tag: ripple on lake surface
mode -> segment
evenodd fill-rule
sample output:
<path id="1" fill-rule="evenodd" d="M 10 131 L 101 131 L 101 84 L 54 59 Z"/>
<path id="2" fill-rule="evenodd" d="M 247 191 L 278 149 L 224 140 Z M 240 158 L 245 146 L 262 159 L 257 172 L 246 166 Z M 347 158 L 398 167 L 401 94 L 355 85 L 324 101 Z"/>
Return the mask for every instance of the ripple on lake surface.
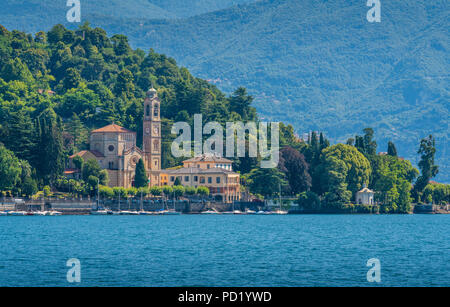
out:
<path id="1" fill-rule="evenodd" d="M 70 286 L 66 279 L 66 260 L 77 257 L 81 262 L 81 286 L 372 286 L 366 280 L 366 261 L 371 258 L 381 259 L 381 286 L 450 286 L 450 215 L 306 215 L 272 216 L 223 216 L 183 215 L 177 216 L 74 216 L 48 217 L 0 217 L 0 286 Z"/>

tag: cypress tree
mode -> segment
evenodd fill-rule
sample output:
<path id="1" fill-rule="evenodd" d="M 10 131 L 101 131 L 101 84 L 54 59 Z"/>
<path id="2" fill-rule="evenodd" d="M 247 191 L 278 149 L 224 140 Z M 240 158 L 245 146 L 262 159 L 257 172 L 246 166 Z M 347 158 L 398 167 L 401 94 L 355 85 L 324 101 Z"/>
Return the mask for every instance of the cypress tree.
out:
<path id="1" fill-rule="evenodd" d="M 389 156 L 392 156 L 397 157 L 397 151 L 394 143 L 390 141 L 388 143 L 388 150 L 387 152 Z"/>
<path id="2" fill-rule="evenodd" d="M 136 166 L 135 177 L 135 186 L 136 188 L 147 187 L 148 185 L 148 177 L 147 177 L 145 168 L 144 163 L 142 159 L 140 159 Z"/>

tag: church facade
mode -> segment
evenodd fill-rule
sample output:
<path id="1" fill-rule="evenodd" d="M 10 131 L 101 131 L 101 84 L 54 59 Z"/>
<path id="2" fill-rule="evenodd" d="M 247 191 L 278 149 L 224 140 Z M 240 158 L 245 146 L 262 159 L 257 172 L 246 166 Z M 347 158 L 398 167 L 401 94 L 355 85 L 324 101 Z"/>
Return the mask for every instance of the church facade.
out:
<path id="1" fill-rule="evenodd" d="M 81 156 L 83 160 L 96 159 L 102 169 L 107 169 L 109 177 L 109 186 L 114 187 L 121 187 L 128 188 L 134 186 L 134 179 L 136 166 L 139 160 L 143 159 L 151 187 L 161 185 L 160 172 L 161 174 L 161 132 L 160 109 L 160 102 L 156 90 L 152 88 L 147 92 L 147 96 L 144 102 L 143 135 L 143 150 L 136 146 L 136 132 L 129 130 L 118 125 L 114 124 L 92 131 L 90 137 L 90 149 L 75 154 L 69 157 L 69 167 L 65 172 L 66 176 L 76 178 L 79 171 L 75 169 L 73 162 L 74 156 Z"/>

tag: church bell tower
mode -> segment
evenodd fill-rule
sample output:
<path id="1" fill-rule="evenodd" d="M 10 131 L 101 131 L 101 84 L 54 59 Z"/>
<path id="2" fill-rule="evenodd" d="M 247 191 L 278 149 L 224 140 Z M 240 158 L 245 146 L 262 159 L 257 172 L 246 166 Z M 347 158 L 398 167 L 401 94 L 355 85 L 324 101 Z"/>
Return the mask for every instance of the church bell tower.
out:
<path id="1" fill-rule="evenodd" d="M 147 93 L 144 103 L 143 132 L 143 148 L 147 173 L 147 175 L 150 180 L 150 185 L 153 186 L 160 185 L 161 155 L 161 131 L 160 108 L 160 100 L 155 89 L 151 88 Z"/>

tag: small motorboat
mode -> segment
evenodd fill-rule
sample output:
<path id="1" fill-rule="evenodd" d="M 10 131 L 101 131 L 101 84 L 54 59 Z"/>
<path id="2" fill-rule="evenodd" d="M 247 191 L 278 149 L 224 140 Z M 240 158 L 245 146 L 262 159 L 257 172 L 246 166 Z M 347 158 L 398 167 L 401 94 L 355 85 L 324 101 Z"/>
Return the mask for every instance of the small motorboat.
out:
<path id="1" fill-rule="evenodd" d="M 242 211 L 238 210 L 234 210 L 232 213 L 236 215 L 240 215 L 244 214 Z"/>
<path id="2" fill-rule="evenodd" d="M 256 214 L 256 211 L 250 210 L 251 209 L 246 209 L 245 213 L 251 215 Z"/>
<path id="3" fill-rule="evenodd" d="M 35 211 L 34 214 L 36 216 L 45 216 L 50 214 L 49 212 L 45 211 Z"/>
<path id="4" fill-rule="evenodd" d="M 7 212 L 0 211 L 0 216 L 4 216 L 8 215 Z"/>
<path id="5" fill-rule="evenodd" d="M 176 211 L 172 209 L 171 210 L 167 210 L 163 211 L 163 213 L 161 214 L 166 215 L 180 215 L 181 213 Z"/>
<path id="6" fill-rule="evenodd" d="M 49 215 L 52 216 L 60 216 L 63 214 L 61 212 L 57 211 L 51 211 Z"/>
<path id="7" fill-rule="evenodd" d="M 220 213 L 214 210 L 209 210 L 201 212 L 201 214 L 205 214 L 214 215 L 220 214 Z"/>
<path id="8" fill-rule="evenodd" d="M 273 214 L 278 215 L 287 215 L 288 213 L 288 211 L 281 210 L 277 210 L 273 212 Z"/>
<path id="9" fill-rule="evenodd" d="M 144 211 L 139 211 L 139 215 L 153 215 L 153 213 L 152 212 Z"/>

